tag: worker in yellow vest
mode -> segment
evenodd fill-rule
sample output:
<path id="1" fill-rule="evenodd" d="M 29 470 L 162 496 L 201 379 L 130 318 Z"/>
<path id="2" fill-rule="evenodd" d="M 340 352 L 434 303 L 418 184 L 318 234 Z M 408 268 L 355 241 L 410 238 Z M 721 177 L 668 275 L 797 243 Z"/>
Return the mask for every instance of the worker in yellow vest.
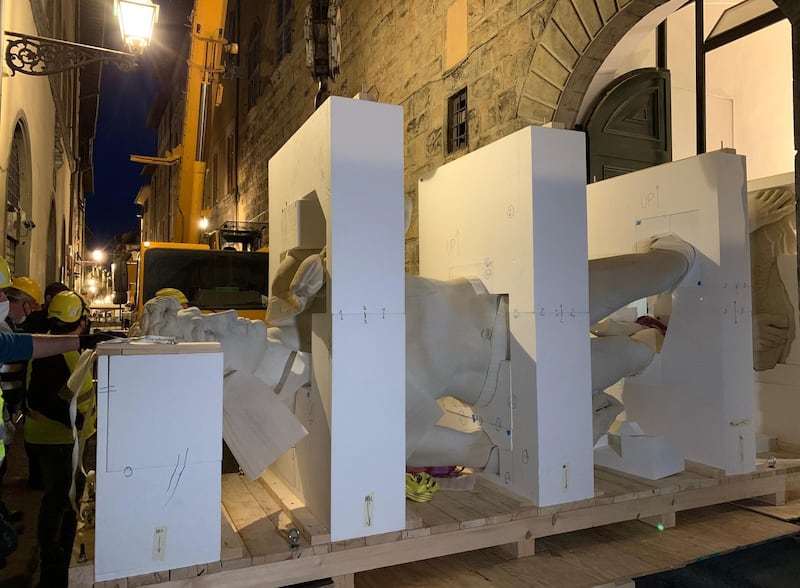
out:
<path id="1" fill-rule="evenodd" d="M 89 427 L 94 432 L 92 408 L 94 392 L 90 373 L 79 389 L 76 400 L 66 384 L 80 357 L 78 351 L 69 351 L 62 354 L 33 360 L 29 363 L 27 403 L 28 410 L 25 427 L 25 441 L 36 458 L 44 491 L 37 528 L 40 553 L 41 586 L 54 587 L 67 586 L 70 556 L 77 526 L 77 519 L 70 497 L 70 491 L 73 481 L 72 453 L 74 440 L 73 425 L 70 415 L 70 402 L 77 401 L 77 417 L 74 425 L 80 430 Z M 83 299 L 75 292 L 66 291 L 55 295 L 48 306 L 48 318 L 51 324 L 51 335 L 83 335 L 89 329 L 88 308 Z M 83 488 L 83 477 L 79 475 L 76 485 L 76 496 L 81 496 Z"/>

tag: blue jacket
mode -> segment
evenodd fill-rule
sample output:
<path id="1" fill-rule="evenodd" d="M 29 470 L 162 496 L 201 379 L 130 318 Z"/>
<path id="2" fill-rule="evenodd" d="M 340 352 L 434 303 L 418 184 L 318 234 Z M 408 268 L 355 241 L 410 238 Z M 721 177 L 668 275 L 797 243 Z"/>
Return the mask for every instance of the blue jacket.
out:
<path id="1" fill-rule="evenodd" d="M 6 363 L 30 359 L 33 354 L 33 344 L 31 335 L 26 333 L 0 333 L 0 363 Z"/>

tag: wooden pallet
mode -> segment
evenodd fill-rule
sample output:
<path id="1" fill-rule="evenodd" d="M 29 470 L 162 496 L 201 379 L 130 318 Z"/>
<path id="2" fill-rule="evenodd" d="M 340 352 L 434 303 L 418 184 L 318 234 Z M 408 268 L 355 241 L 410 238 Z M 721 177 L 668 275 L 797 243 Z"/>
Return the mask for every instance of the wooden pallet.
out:
<path id="1" fill-rule="evenodd" d="M 440 491 L 430 503 L 407 502 L 407 524 L 405 530 L 346 541 L 332 542 L 327 528 L 271 473 L 256 482 L 234 474 L 223 475 L 223 550 L 220 562 L 95 584 L 103 588 L 129 588 L 152 584 L 168 586 L 248 586 L 259 587 L 280 586 L 328 577 L 335 578 L 337 586 L 354 586 L 353 573 L 506 544 L 517 558 L 535 554 L 535 539 L 625 521 L 638 520 L 665 528 L 675 525 L 675 512 L 762 496 L 772 503 L 782 504 L 785 500 L 787 476 L 800 472 L 800 455 L 782 455 L 773 469 L 762 459 L 754 473 L 727 477 L 720 470 L 688 462 L 686 471 L 661 480 L 650 481 L 599 467 L 595 468 L 595 498 L 543 508 L 480 477 L 472 491 Z M 92 561 L 71 567 L 70 586 L 92 586 Z M 294 546 L 288 537 L 291 528 L 300 531 Z"/>

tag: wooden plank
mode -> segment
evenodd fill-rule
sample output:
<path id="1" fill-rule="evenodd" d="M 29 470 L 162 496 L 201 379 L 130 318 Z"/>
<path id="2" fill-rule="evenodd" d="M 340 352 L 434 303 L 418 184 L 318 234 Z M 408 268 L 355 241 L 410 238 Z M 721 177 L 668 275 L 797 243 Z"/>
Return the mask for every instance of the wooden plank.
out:
<path id="1" fill-rule="evenodd" d="M 675 566 L 675 558 L 667 558 L 662 547 L 663 538 L 672 533 L 681 533 L 676 550 L 708 552 L 708 527 L 700 524 L 701 531 L 695 541 L 686 541 L 684 524 L 663 533 L 653 533 L 637 523 L 623 523 L 621 532 L 617 526 L 586 530 L 578 539 L 574 533 L 538 540 L 540 554 L 535 558 L 524 558 L 513 562 L 518 567 L 515 573 L 509 572 L 507 556 L 499 561 L 504 563 L 491 577 L 482 563 L 480 574 L 492 586 L 530 585 L 530 578 L 537 578 L 537 586 L 558 585 L 590 585 L 621 578 Z M 528 540 L 522 532 L 528 524 L 538 520 L 534 518 L 440 534 L 402 542 L 402 550 L 394 543 L 369 546 L 286 562 L 279 562 L 247 570 L 237 570 L 228 574 L 216 574 L 211 578 L 195 578 L 190 586 L 199 588 L 215 586 L 268 587 L 396 565 L 408 561 L 427 560 L 416 564 L 425 570 L 423 580 L 415 584 L 428 587 L 470 585 L 467 580 L 438 583 L 432 570 L 437 569 L 433 561 L 428 558 L 457 553 L 460 562 L 475 561 L 476 553 L 461 554 L 484 545 L 498 545 L 514 535 L 517 541 Z M 797 532 L 793 525 L 770 519 L 764 525 L 761 515 L 740 511 L 726 514 L 720 522 L 712 523 L 729 549 L 754 541 Z M 627 542 L 634 536 L 644 537 L 644 546 L 633 554 L 618 551 L 620 542 Z M 583 548 L 580 557 L 573 556 L 564 561 L 570 549 L 551 546 L 577 543 Z M 558 568 L 549 572 L 541 567 L 549 551 L 559 553 L 550 562 L 558 564 Z M 407 585 L 401 581 L 384 581 L 380 584 L 363 584 L 359 575 L 359 586 Z M 595 555 L 591 571 L 585 561 L 588 552 Z M 759 520 L 756 524 L 744 525 L 742 515 Z M 669 497 L 650 497 L 642 502 L 668 501 Z M 628 503 L 610 505 L 617 510 Z M 175 588 L 190 584 L 175 584 Z M 733 526 L 739 534 L 731 532 Z"/>
<path id="2" fill-rule="evenodd" d="M 680 487 L 676 475 L 656 480 L 650 480 L 642 478 L 626 473 L 617 471 L 601 466 L 594 466 L 595 478 L 599 476 L 614 476 L 622 480 L 628 480 L 637 482 L 644 488 L 648 489 L 649 494 L 655 495 L 679 491 Z"/>
<path id="3" fill-rule="evenodd" d="M 162 572 L 154 572 L 146 574 L 130 577 L 127 578 L 128 582 L 128 588 L 136 588 L 142 586 L 147 586 L 157 584 L 168 581 L 170 578 L 170 571 L 164 571 Z"/>
<path id="4" fill-rule="evenodd" d="M 169 577 L 170 581 L 188 579 L 190 580 L 199 577 L 203 577 L 207 575 L 207 565 L 194 565 L 175 569 L 169 571 Z"/>
<path id="5" fill-rule="evenodd" d="M 474 492 L 478 494 L 484 499 L 494 504 L 501 505 L 505 510 L 516 514 L 522 511 L 537 511 L 536 507 L 532 505 L 529 501 L 513 493 L 507 491 L 493 483 L 483 481 L 478 477 Z"/>
<path id="6" fill-rule="evenodd" d="M 717 479 L 721 481 L 726 478 L 725 471 L 722 469 L 689 460 L 685 460 L 686 471 L 699 474 L 704 477 Z"/>
<path id="7" fill-rule="evenodd" d="M 283 511 L 266 483 L 247 480 L 237 475 L 223 475 L 223 509 L 253 560 L 232 559 L 226 568 L 226 561 L 170 571 L 168 586 L 273 586 L 331 576 L 345 576 L 354 572 L 487 547 L 512 544 L 522 556 L 542 550 L 552 538 L 573 531 L 592 529 L 591 540 L 599 552 L 618 542 L 619 532 L 606 525 L 620 521 L 673 517 L 675 512 L 723 502 L 778 493 L 785 488 L 787 477 L 780 473 L 769 477 L 735 476 L 722 484 L 717 478 L 707 478 L 689 471 L 684 482 L 672 480 L 661 485 L 645 483 L 611 472 L 601 472 L 600 477 L 628 494 L 641 492 L 646 495 L 635 499 L 599 504 L 593 499 L 544 509 L 529 509 L 535 516 L 508 518 L 508 510 L 517 503 L 511 495 L 496 492 L 494 485 L 471 492 L 440 491 L 429 504 L 407 501 L 407 510 L 411 519 L 422 521 L 425 527 L 322 545 L 312 545 L 303 537 L 301 550 L 291 550 L 277 528 L 295 523 Z M 637 554 L 637 566 L 653 566 L 664 556 L 660 549 L 652 549 L 651 553 Z M 744 538 L 752 531 L 733 526 L 727 530 L 732 539 Z M 130 578 L 122 588 L 144 585 L 145 577 Z M 680 492 L 664 491 L 682 483 L 697 486 Z M 206 576 L 212 576 L 217 583 L 207 584 Z M 514 574 L 504 577 L 513 586 Z M 246 570 L 239 566 L 251 564 L 255 566 Z M 627 535 L 635 532 L 629 527 L 625 527 Z M 652 534 L 653 542 L 663 534 Z M 714 486 L 702 486 L 709 480 Z M 161 579 L 149 574 L 149 579 Z"/>
<path id="8" fill-rule="evenodd" d="M 279 536 L 274 526 L 245 485 L 242 477 L 236 474 L 227 474 L 222 476 L 222 493 L 224 506 L 233 526 L 241 538 L 254 565 L 266 562 L 267 556 L 273 557 L 277 553 L 282 553 L 286 557 L 290 557 L 291 551 L 284 540 Z"/>
<path id="9" fill-rule="evenodd" d="M 94 567 L 92 563 L 81 564 L 77 564 L 73 563 L 69 569 L 68 577 L 69 581 L 69 586 L 75 588 L 92 588 L 94 581 Z"/>
<path id="10" fill-rule="evenodd" d="M 332 578 L 335 588 L 355 588 L 355 583 L 354 574 L 344 574 L 346 575 L 339 576 Z"/>
<path id="11" fill-rule="evenodd" d="M 476 489 L 481 490 L 485 488 L 491 488 L 493 492 L 504 495 L 508 499 L 519 503 L 519 510 L 537 510 L 538 508 L 531 500 L 516 493 L 502 485 L 501 481 L 496 476 L 485 474 L 481 474 L 477 476 Z"/>
<path id="12" fill-rule="evenodd" d="M 603 492 L 604 496 L 612 496 L 612 502 L 619 502 L 656 494 L 653 487 L 642 484 L 638 479 L 631 477 L 624 477 L 619 475 L 614 471 L 603 468 L 595 468 L 594 473 L 594 478 L 595 490 Z"/>
<path id="13" fill-rule="evenodd" d="M 487 524 L 494 524 L 499 522 L 510 521 L 513 517 L 515 510 L 500 502 L 496 502 L 492 501 L 491 497 L 485 496 L 478 492 L 472 491 L 451 491 L 447 495 L 452 501 L 468 509 L 478 512 Z"/>
<path id="14" fill-rule="evenodd" d="M 274 553 L 265 555 L 265 563 L 290 558 L 296 558 L 316 552 L 313 547 L 327 546 L 330 544 L 323 544 L 319 546 L 312 546 L 300 532 L 296 543 L 293 547 L 290 540 L 290 532 L 299 530 L 292 519 L 286 514 L 261 482 L 257 480 L 251 480 L 242 476 L 242 482 L 257 502 L 273 525 L 279 538 L 283 540 L 284 544 L 282 548 Z M 328 547 L 323 552 L 329 551 Z"/>
<path id="15" fill-rule="evenodd" d="M 127 578 L 121 578 L 121 579 L 98 582 L 94 584 L 94 588 L 128 588 Z"/>
<path id="16" fill-rule="evenodd" d="M 537 557 L 510 561 L 504 551 L 496 548 L 364 572 L 357 575 L 359 588 L 382 588 L 386 586 L 425 586 L 429 588 L 447 588 L 483 585 L 491 587 L 510 586 L 625 586 L 630 577 L 676 568 L 712 554 L 724 552 L 791 532 L 793 528 L 782 523 L 762 525 L 760 516 L 752 512 L 747 516 L 704 516 L 701 525 L 694 524 L 698 511 L 690 511 L 679 526 L 663 533 L 656 533 L 635 522 L 626 522 L 602 528 L 605 533 L 598 537 L 597 528 L 537 540 Z M 730 526 L 747 529 L 747 534 L 733 539 L 728 531 Z"/>
<path id="17" fill-rule="evenodd" d="M 378 544 L 394 542 L 399 541 L 403 539 L 403 531 L 394 531 L 365 537 L 365 545 L 374 545 Z"/>
<path id="18" fill-rule="evenodd" d="M 277 475 L 268 470 L 259 480 L 294 522 L 300 532 L 304 535 L 311 545 L 330 543 L 330 533 L 326 525 L 319 521 L 294 494 Z"/>
<path id="19" fill-rule="evenodd" d="M 440 510 L 434 505 L 430 503 L 419 503 L 407 500 L 406 505 L 407 510 L 412 512 L 422 520 L 424 525 L 429 531 L 428 535 L 432 534 L 443 533 L 457 530 L 460 525 L 460 521 L 452 516 Z"/>
<path id="20" fill-rule="evenodd" d="M 249 552 L 246 553 L 246 549 L 241 538 L 234 530 L 228 514 L 224 507 L 225 506 L 221 506 L 221 560 L 227 560 L 242 559 L 246 554 L 249 558 Z"/>
<path id="21" fill-rule="evenodd" d="M 756 499 L 746 499 L 733 503 L 737 506 L 759 513 L 785 521 L 795 521 L 800 519 L 800 500 L 796 500 L 790 501 L 783 505 L 775 506 L 771 505 L 767 505 Z"/>

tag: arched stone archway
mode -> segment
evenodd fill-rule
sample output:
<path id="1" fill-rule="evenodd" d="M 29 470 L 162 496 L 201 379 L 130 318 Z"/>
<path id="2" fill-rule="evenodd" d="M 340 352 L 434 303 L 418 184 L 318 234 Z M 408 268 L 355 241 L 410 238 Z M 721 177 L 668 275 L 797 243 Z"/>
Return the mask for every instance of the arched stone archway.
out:
<path id="1" fill-rule="evenodd" d="M 588 0 L 582 3 L 571 0 L 557 0 L 537 44 L 524 82 L 517 113 L 520 118 L 531 124 L 541 124 L 553 121 L 564 124 L 568 128 L 573 128 L 582 100 L 591 81 L 609 53 L 628 31 L 645 16 L 670 0 Z M 795 0 L 774 0 L 792 22 L 795 78 L 795 113 L 800 95 L 800 64 L 797 47 L 800 47 L 800 4 Z M 800 123 L 795 115 L 796 145 L 800 145 Z"/>
<path id="2" fill-rule="evenodd" d="M 518 104 L 517 116 L 529 124 L 542 124 L 553 121 L 564 124 L 568 128 L 574 128 L 580 106 L 589 85 L 606 57 L 627 32 L 644 17 L 671 0 L 587 0 L 581 3 L 570 0 L 556 0 L 533 54 Z M 773 0 L 790 21 L 792 29 L 793 96 L 795 163 L 795 185 L 800 187 L 800 3 L 796 0 Z M 800 240 L 798 240 L 798 276 L 800 276 Z M 800 227 L 800 206 L 797 212 Z"/>
<path id="3" fill-rule="evenodd" d="M 553 121 L 563 123 L 568 129 L 573 127 L 581 102 L 590 82 L 608 54 L 629 30 L 646 15 L 669 0 L 593 0 L 577 3 L 570 0 L 557 0 L 535 50 L 523 87 L 518 109 L 518 116 L 535 125 Z"/>

